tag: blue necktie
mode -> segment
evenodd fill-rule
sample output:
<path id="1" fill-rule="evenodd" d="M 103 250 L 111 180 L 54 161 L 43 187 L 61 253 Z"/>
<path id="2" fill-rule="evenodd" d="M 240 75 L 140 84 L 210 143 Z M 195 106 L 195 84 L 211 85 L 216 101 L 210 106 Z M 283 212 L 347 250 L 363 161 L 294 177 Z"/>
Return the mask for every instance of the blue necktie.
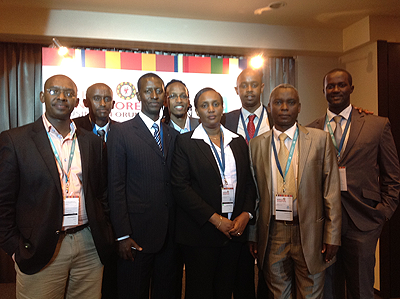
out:
<path id="1" fill-rule="evenodd" d="M 161 151 L 162 151 L 162 147 L 160 134 L 159 127 L 155 122 L 152 127 L 154 130 L 154 137 Z"/>

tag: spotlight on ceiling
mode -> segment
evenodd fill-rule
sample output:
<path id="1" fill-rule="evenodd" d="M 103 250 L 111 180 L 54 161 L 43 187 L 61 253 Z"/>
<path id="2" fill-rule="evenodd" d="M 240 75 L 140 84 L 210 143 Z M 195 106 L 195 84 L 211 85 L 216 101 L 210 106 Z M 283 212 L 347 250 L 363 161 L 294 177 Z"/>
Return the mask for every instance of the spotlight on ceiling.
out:
<path id="1" fill-rule="evenodd" d="M 62 45 L 57 38 L 54 38 L 52 39 L 53 43 L 51 46 L 51 47 L 60 49 L 58 50 L 58 54 L 61 56 L 66 56 L 68 52 L 68 48 L 67 48 L 63 46 Z"/>
<path id="2" fill-rule="evenodd" d="M 278 2 L 273 2 L 268 5 L 268 6 L 261 8 L 255 10 L 254 13 L 256 15 L 260 15 L 265 11 L 275 10 L 286 6 L 287 4 L 286 2 L 280 1 Z"/>

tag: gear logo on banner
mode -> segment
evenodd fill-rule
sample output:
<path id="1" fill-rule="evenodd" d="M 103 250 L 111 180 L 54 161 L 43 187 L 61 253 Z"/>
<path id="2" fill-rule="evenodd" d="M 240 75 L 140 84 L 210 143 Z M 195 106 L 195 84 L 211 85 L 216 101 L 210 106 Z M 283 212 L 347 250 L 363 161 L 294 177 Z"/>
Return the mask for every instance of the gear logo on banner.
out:
<path id="1" fill-rule="evenodd" d="M 132 83 L 128 82 L 121 82 L 117 87 L 116 89 L 117 95 L 121 98 L 125 100 L 129 100 L 133 99 L 136 95 L 137 92 L 136 89 Z"/>

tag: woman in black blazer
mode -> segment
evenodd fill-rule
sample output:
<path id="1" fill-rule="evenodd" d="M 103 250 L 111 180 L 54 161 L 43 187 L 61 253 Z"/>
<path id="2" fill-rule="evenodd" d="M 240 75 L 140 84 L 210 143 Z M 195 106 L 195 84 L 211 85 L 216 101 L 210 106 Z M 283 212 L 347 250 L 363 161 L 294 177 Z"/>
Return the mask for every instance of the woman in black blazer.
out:
<path id="1" fill-rule="evenodd" d="M 247 144 L 242 137 L 228 130 L 221 125 L 220 121 L 223 111 L 223 101 L 221 95 L 212 88 L 204 88 L 198 92 L 194 100 L 196 112 L 200 118 L 201 124 L 193 131 L 177 136 L 171 172 L 171 181 L 177 206 L 176 225 L 176 240 L 181 246 L 185 262 L 186 278 L 186 299 L 200 298 L 215 299 L 231 299 L 235 277 L 240 250 L 242 242 L 246 242 L 247 226 L 249 220 L 253 218 L 256 194 L 255 186 L 251 175 Z"/>

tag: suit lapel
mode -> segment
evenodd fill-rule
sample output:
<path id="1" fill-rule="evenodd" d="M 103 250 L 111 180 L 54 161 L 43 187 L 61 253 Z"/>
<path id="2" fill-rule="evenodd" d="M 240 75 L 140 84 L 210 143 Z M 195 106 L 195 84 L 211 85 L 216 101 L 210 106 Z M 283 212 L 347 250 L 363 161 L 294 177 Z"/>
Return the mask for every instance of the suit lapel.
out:
<path id="1" fill-rule="evenodd" d="M 260 161 L 259 165 L 265 165 L 264 169 L 266 178 L 271 178 L 271 171 L 275 171 L 276 170 L 271 170 L 271 158 L 270 160 L 271 154 L 271 146 L 272 130 L 271 130 L 267 133 L 262 135 L 264 139 L 263 141 L 265 146 L 261 147 L 262 151 L 262 155 L 261 157 L 262 161 Z M 267 183 L 268 189 L 270 193 L 272 189 L 272 179 L 268 179 L 266 183 Z M 258 182 L 258 184 L 262 183 L 263 182 Z"/>
<path id="2" fill-rule="evenodd" d="M 89 147 L 89 143 L 87 138 L 84 138 L 85 133 L 84 133 L 77 128 L 77 131 L 76 131 L 78 142 L 81 158 L 82 175 L 83 181 L 83 189 L 84 191 L 88 190 L 88 186 L 87 186 L 89 179 L 88 181 L 89 161 L 89 151 L 90 151 Z M 87 198 L 86 193 L 85 194 L 85 198 Z"/>
<path id="3" fill-rule="evenodd" d="M 193 139 L 194 143 L 195 141 L 200 150 L 209 161 L 218 175 L 218 177 L 221 177 L 219 168 L 216 162 L 212 152 L 210 146 L 203 141 L 204 140 L 197 139 Z"/>
<path id="4" fill-rule="evenodd" d="M 170 147 L 172 137 L 170 133 L 170 127 L 166 125 L 163 123 L 161 123 L 161 125 L 163 129 L 163 144 L 164 156 L 167 157 L 168 155 L 169 149 L 169 145 Z"/>
<path id="5" fill-rule="evenodd" d="M 299 129 L 298 149 L 299 151 L 298 174 L 298 184 L 297 189 L 301 182 L 303 172 L 307 161 L 311 146 L 311 138 L 309 137 L 309 133 L 306 128 L 302 127 L 303 126 L 298 125 Z"/>
<path id="6" fill-rule="evenodd" d="M 42 156 L 43 160 L 50 172 L 58 191 L 60 195 L 62 194 L 61 185 L 59 174 L 53 152 L 47 135 L 43 123 L 41 116 L 33 125 L 32 139 L 36 146 L 40 155 Z"/>
<path id="7" fill-rule="evenodd" d="M 154 138 L 149 130 L 145 124 L 138 114 L 138 115 L 136 115 L 132 121 L 133 127 L 135 128 L 135 132 L 137 136 L 143 140 L 147 145 L 161 157 L 163 157 L 162 153 L 159 148 Z"/>
<path id="8" fill-rule="evenodd" d="M 349 136 L 343 155 L 341 157 L 340 162 L 343 161 L 351 149 L 354 145 L 357 139 L 364 124 L 364 115 L 359 114 L 353 107 L 352 113 L 350 129 Z"/>

